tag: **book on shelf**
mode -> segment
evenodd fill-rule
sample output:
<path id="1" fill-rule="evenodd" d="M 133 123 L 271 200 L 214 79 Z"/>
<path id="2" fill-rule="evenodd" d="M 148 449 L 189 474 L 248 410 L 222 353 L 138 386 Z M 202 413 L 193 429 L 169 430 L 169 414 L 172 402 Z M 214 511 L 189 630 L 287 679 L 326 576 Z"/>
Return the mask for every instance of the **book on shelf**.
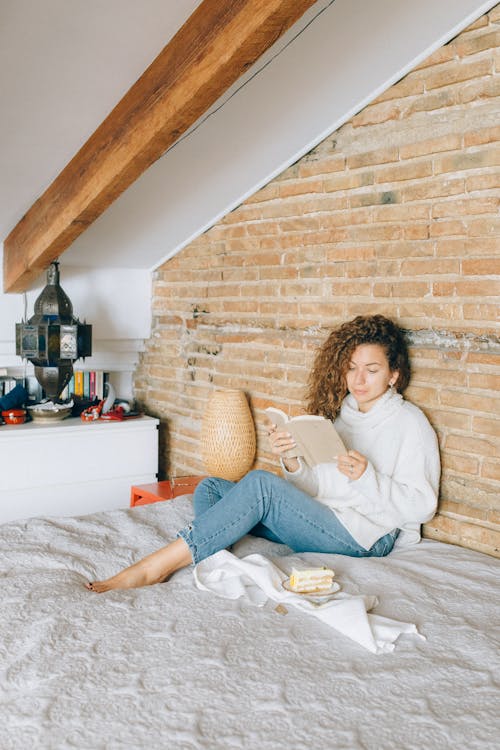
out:
<path id="1" fill-rule="evenodd" d="M 104 377 L 105 373 L 102 371 L 96 371 L 95 386 L 95 391 L 96 397 L 101 401 L 104 397 Z"/>
<path id="2" fill-rule="evenodd" d="M 75 370 L 74 373 L 74 388 L 73 392 L 75 396 L 82 398 L 84 395 L 84 378 L 83 371 Z"/>
<path id="3" fill-rule="evenodd" d="M 96 397 L 96 371 L 89 371 L 89 398 L 93 401 Z"/>
<path id="4" fill-rule="evenodd" d="M 84 371 L 83 374 L 83 394 L 84 398 L 90 398 L 90 372 L 88 371 Z"/>
<path id="5" fill-rule="evenodd" d="M 61 394 L 61 399 L 65 400 L 74 396 L 78 398 L 90 399 L 91 400 L 98 399 L 99 401 L 105 398 L 105 385 L 109 380 L 109 373 L 98 370 L 85 371 L 79 370 L 74 370 L 73 376 Z"/>
<path id="6" fill-rule="evenodd" d="M 296 444 L 295 448 L 287 452 L 286 457 L 290 458 L 301 457 L 311 466 L 323 463 L 335 462 L 337 456 L 346 454 L 347 450 L 334 426 L 332 421 L 322 416 L 307 414 L 289 417 L 280 409 L 273 407 L 269 407 L 265 410 L 269 419 L 278 429 L 290 432 Z"/>

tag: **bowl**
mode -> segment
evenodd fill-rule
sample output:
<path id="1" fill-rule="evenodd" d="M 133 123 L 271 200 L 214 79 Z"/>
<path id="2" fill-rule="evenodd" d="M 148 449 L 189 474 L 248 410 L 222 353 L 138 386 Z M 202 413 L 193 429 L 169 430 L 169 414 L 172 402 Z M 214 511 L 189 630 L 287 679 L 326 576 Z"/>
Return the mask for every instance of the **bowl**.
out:
<path id="1" fill-rule="evenodd" d="M 2 417 L 5 423 L 13 425 L 18 424 L 23 424 L 26 420 L 26 411 L 23 409 L 9 409 L 1 412 Z"/>
<path id="2" fill-rule="evenodd" d="M 61 421 L 71 416 L 72 410 L 72 406 L 62 406 L 52 409 L 37 408 L 35 405 L 29 408 L 30 415 L 33 421 L 46 424 Z"/>

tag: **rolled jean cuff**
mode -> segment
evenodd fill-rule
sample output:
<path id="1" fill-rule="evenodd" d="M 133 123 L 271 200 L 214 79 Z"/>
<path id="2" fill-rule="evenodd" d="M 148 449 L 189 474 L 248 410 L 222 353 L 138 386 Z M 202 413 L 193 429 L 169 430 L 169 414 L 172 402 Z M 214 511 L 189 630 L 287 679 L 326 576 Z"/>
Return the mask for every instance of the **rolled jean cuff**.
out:
<path id="1" fill-rule="evenodd" d="M 185 542 L 189 548 L 191 553 L 192 558 L 194 565 L 201 561 L 198 557 L 196 546 L 192 538 L 192 528 L 191 524 L 190 524 L 177 532 L 177 538 L 182 538 Z"/>

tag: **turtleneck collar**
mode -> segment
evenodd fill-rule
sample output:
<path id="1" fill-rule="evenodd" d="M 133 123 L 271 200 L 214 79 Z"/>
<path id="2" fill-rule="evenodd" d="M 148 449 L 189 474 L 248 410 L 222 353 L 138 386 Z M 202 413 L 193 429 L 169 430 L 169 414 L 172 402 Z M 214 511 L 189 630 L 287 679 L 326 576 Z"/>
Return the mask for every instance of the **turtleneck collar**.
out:
<path id="1" fill-rule="evenodd" d="M 348 394 L 343 402 L 340 413 L 340 418 L 348 425 L 353 428 L 359 427 L 365 429 L 378 425 L 382 421 L 386 419 L 402 406 L 403 398 L 398 392 L 388 389 L 375 403 L 368 412 L 361 412 L 355 399 L 352 394 Z"/>

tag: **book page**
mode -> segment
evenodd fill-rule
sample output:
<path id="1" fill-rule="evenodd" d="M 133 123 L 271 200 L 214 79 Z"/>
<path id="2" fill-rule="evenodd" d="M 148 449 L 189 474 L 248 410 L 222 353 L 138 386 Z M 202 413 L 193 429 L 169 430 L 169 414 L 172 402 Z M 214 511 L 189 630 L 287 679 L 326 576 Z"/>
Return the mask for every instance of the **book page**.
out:
<path id="1" fill-rule="evenodd" d="M 297 444 L 298 449 L 296 453 L 304 458 L 310 466 L 322 463 L 334 462 L 337 456 L 345 454 L 347 451 L 332 422 L 321 417 L 319 420 L 292 420 L 285 426 L 293 436 Z"/>
<path id="2" fill-rule="evenodd" d="M 286 430 L 292 435 L 296 443 L 296 447 L 285 454 L 287 458 L 303 457 L 311 467 L 320 463 L 326 463 L 335 461 L 336 456 L 346 454 L 347 450 L 330 420 L 318 415 L 298 415 L 289 419 L 283 411 L 270 406 L 265 410 L 270 420 L 276 425 L 279 430 Z"/>

